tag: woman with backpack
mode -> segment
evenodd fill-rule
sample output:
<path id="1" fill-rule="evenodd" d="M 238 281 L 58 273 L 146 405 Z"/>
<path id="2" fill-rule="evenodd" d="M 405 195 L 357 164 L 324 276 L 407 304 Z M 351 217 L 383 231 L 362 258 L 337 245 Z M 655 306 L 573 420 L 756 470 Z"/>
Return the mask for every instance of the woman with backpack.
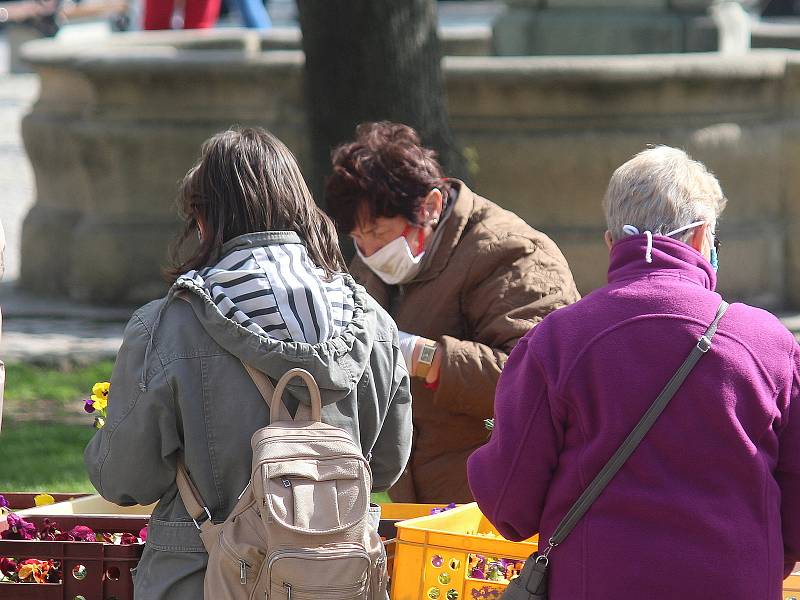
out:
<path id="1" fill-rule="evenodd" d="M 182 182 L 179 202 L 186 222 L 177 247 L 197 236 L 200 240 L 187 260 L 177 260 L 170 274 L 174 283 L 166 297 L 138 309 L 128 324 L 111 380 L 107 422 L 86 448 L 85 461 L 93 484 L 106 499 L 122 505 L 158 503 L 151 517 L 146 546 L 134 578 L 136 599 L 193 600 L 203 597 L 203 578 L 208 558 L 198 530 L 176 489 L 176 466 L 183 460 L 214 524 L 225 520 L 250 483 L 251 436 L 269 423 L 269 409 L 246 368 L 262 373 L 275 382 L 289 370 L 300 367 L 312 375 L 321 389 L 323 422 L 347 431 L 370 463 L 374 491 L 385 490 L 399 478 L 409 457 L 411 442 L 411 402 L 408 374 L 399 349 L 397 328 L 384 310 L 347 274 L 332 223 L 314 203 L 293 155 L 277 138 L 258 128 L 222 132 L 204 143 L 200 159 Z M 306 408 L 311 395 L 304 385 L 290 385 L 284 398 L 290 413 Z"/>

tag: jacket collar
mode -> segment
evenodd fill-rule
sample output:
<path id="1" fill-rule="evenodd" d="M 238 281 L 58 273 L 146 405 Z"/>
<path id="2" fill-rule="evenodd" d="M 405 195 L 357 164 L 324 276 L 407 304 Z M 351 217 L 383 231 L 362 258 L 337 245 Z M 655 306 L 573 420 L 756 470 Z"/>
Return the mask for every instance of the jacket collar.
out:
<path id="1" fill-rule="evenodd" d="M 475 200 L 474 194 L 463 181 L 456 179 L 447 179 L 457 193 L 450 208 L 450 213 L 440 226 L 441 230 L 437 231 L 434 243 L 423 259 L 419 273 L 408 284 L 432 280 L 439 276 L 448 263 L 474 210 Z"/>
<path id="2" fill-rule="evenodd" d="M 299 235 L 293 231 L 266 231 L 243 234 L 231 239 L 224 243 L 221 249 L 220 256 L 223 256 L 236 249 L 241 249 L 251 247 L 259 247 L 278 244 L 302 244 L 303 242 Z"/>
<path id="3" fill-rule="evenodd" d="M 659 235 L 653 236 L 652 255 L 652 263 L 646 262 L 647 240 L 646 235 L 637 235 L 627 237 L 615 243 L 612 248 L 608 273 L 608 282 L 612 283 L 656 275 L 669 275 L 678 277 L 704 287 L 711 291 L 715 291 L 717 280 L 716 273 L 710 263 L 697 251 L 685 243 Z"/>

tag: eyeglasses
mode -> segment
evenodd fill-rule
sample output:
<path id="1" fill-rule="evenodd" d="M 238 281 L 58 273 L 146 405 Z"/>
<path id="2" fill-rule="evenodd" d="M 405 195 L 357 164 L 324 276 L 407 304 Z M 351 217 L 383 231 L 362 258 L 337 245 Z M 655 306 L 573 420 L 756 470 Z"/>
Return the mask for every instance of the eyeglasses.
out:
<path id="1" fill-rule="evenodd" d="M 722 244 L 720 239 L 715 233 L 713 240 L 713 244 L 715 251 L 719 252 Z"/>

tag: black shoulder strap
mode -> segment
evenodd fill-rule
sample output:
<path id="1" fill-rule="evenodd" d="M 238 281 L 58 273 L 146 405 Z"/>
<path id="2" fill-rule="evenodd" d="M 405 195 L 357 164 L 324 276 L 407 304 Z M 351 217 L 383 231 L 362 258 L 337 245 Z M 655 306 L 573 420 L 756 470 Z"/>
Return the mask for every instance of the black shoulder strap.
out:
<path id="1" fill-rule="evenodd" d="M 684 362 L 667 384 L 651 406 L 611 458 L 584 491 L 559 524 L 549 541 L 549 547 L 541 554 L 545 560 L 551 549 L 562 543 L 582 517 L 631 455 L 648 432 L 699 360 L 711 347 L 711 343 L 720 321 L 729 305 L 723 300 L 717 311 L 715 319 L 701 337 Z"/>

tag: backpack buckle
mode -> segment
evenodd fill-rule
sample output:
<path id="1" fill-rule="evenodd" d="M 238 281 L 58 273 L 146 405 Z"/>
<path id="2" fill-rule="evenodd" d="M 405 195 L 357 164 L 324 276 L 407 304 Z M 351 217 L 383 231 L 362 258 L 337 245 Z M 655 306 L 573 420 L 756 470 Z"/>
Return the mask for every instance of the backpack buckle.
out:
<path id="1" fill-rule="evenodd" d="M 204 510 L 207 516 L 207 521 L 211 522 L 212 518 L 212 517 L 208 507 L 204 506 L 203 505 L 203 510 Z M 197 520 L 192 517 L 192 520 L 195 526 L 198 530 L 201 530 L 201 527 Z"/>
<path id="2" fill-rule="evenodd" d="M 711 347 L 711 341 L 706 335 L 702 335 L 699 339 L 696 346 L 702 353 L 706 353 Z"/>

